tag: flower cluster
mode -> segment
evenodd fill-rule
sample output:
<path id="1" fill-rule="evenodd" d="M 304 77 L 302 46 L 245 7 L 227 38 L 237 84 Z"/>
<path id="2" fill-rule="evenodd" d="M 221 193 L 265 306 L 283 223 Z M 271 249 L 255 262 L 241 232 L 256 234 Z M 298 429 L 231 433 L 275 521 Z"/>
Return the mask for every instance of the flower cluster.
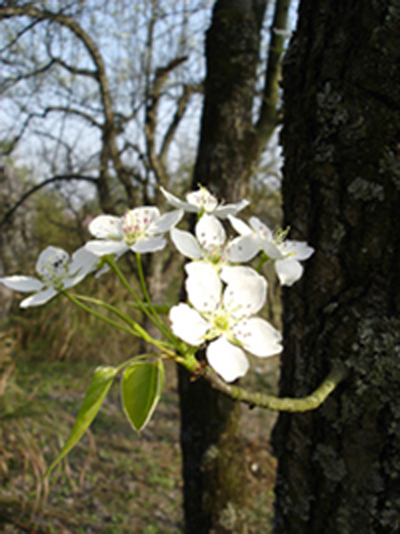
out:
<path id="1" fill-rule="evenodd" d="M 144 206 L 127 211 L 123 216 L 101 215 L 92 220 L 88 228 L 94 238 L 70 256 L 62 249 L 50 246 L 40 254 L 36 267 L 38 277 L 14 275 L 0 278 L 0 283 L 18 292 L 35 292 L 19 304 L 24 308 L 44 304 L 58 294 L 76 285 L 90 273 L 102 274 L 112 258 L 114 262 L 130 249 L 138 255 L 163 250 L 167 242 L 165 235 L 169 232 L 172 241 L 179 252 L 191 261 L 185 264 L 187 301 L 171 307 L 169 315 L 171 331 L 157 316 L 155 323 L 165 335 L 167 328 L 169 341 L 179 338 L 193 348 L 205 346 L 207 362 L 225 381 L 230 382 L 244 375 L 249 367 L 246 351 L 258 357 L 268 357 L 281 352 L 281 335 L 271 324 L 256 315 L 265 305 L 267 294 L 267 281 L 260 271 L 263 263 L 268 260 L 273 261 L 277 275 L 282 285 L 292 286 L 303 274 L 301 262 L 309 258 L 315 250 L 304 242 L 286 240 L 287 231 L 274 234 L 259 218 L 251 217 L 247 224 L 236 215 L 250 204 L 246 200 L 233 204 L 220 203 L 206 188 L 202 187 L 196 191 L 187 194 L 184 202 L 161 187 L 165 200 L 176 209 L 163 214 L 155 206 Z M 198 214 L 194 234 L 175 227 L 181 220 L 185 211 Z M 249 262 L 261 254 L 257 269 L 241 264 Z M 228 223 L 237 235 L 227 236 Z"/>

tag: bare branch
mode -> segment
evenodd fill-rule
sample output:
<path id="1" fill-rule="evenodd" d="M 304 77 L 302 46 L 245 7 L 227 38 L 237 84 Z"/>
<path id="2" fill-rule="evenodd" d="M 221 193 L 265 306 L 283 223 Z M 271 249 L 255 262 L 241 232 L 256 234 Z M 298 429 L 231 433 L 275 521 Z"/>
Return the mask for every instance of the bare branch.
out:
<path id="1" fill-rule="evenodd" d="M 74 67 L 70 65 L 69 65 L 60 58 L 55 57 L 51 56 L 54 63 L 58 64 L 59 65 L 69 72 L 75 75 L 87 76 L 88 77 L 95 78 L 96 80 L 97 76 L 96 71 L 87 69 L 82 69 Z"/>
<path id="2" fill-rule="evenodd" d="M 280 110 L 278 109 L 279 95 L 279 84 L 281 76 L 281 63 L 284 47 L 288 22 L 288 16 L 291 0 L 277 0 L 275 8 L 274 20 L 271 29 L 271 39 L 269 49 L 265 78 L 265 83 L 263 93 L 263 100 L 258 121 L 256 126 L 258 133 L 260 153 L 268 142 L 280 119 Z"/>
<path id="3" fill-rule="evenodd" d="M 148 96 L 149 100 L 147 104 L 146 111 L 145 127 L 147 150 L 148 157 L 152 167 L 158 179 L 159 183 L 166 184 L 167 172 L 163 159 L 157 155 L 155 148 L 155 143 L 157 119 L 157 113 L 162 89 L 167 79 L 169 72 L 174 69 L 182 63 L 187 60 L 187 56 L 182 56 L 171 61 L 165 66 L 156 69 L 155 77 L 152 85 L 150 94 Z M 166 151 L 168 147 L 164 150 Z"/>
<path id="4" fill-rule="evenodd" d="M 97 179 L 90 176 L 86 176 L 75 174 L 70 175 L 60 175 L 49 178 L 40 183 L 34 186 L 22 195 L 18 201 L 6 212 L 3 218 L 0 222 L 0 228 L 6 224 L 11 218 L 16 211 L 30 196 L 49 184 L 61 181 L 70 181 L 75 180 L 84 181 L 92 183 L 97 186 Z"/>
<path id="5" fill-rule="evenodd" d="M 19 39 L 26 33 L 36 26 L 39 22 L 40 21 L 36 20 L 34 21 L 33 21 L 24 28 L 19 32 L 17 34 L 14 38 L 2 48 L 0 50 L 0 54 L 1 54 L 18 42 Z"/>
<path id="6" fill-rule="evenodd" d="M 1 85 L 0 90 L 3 91 L 10 88 L 18 83 L 22 80 L 26 80 L 34 77 L 44 73 L 50 69 L 54 65 L 55 61 L 52 59 L 45 65 L 39 68 L 29 72 L 25 74 L 22 74 L 15 78 L 6 78 Z"/>
<path id="7" fill-rule="evenodd" d="M 72 18 L 61 13 L 56 13 L 46 10 L 41 10 L 36 8 L 30 4 L 23 6 L 8 6 L 0 7 L 0 20 L 20 16 L 27 16 L 37 20 L 54 22 L 70 30 L 81 42 L 87 51 L 93 62 L 96 68 L 93 77 L 98 81 L 104 115 L 103 134 L 103 145 L 107 146 L 107 150 L 103 151 L 101 175 L 105 178 L 107 175 L 107 169 L 108 155 L 111 157 L 117 174 L 127 193 L 129 201 L 133 203 L 133 193 L 129 174 L 120 159 L 116 141 L 117 130 L 115 124 L 109 82 L 102 56 L 96 44 L 86 31 Z"/>
<path id="8" fill-rule="evenodd" d="M 163 165 L 165 166 L 165 162 L 168 150 L 178 127 L 183 117 L 190 99 L 193 93 L 199 92 L 203 92 L 203 84 L 196 85 L 185 85 L 183 91 L 182 95 L 178 99 L 175 114 L 165 134 L 160 150 L 159 157 Z"/>

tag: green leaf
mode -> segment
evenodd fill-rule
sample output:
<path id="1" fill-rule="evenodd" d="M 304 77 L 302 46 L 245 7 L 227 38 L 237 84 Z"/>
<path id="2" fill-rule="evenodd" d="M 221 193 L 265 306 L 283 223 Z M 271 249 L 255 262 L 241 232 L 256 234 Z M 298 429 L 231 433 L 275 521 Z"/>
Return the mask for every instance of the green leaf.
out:
<path id="1" fill-rule="evenodd" d="M 67 455 L 73 447 L 77 444 L 92 422 L 97 414 L 108 391 L 117 373 L 117 369 L 109 366 L 99 366 L 95 371 L 89 386 L 73 427 L 67 440 L 59 455 L 45 472 L 44 477 L 47 477 L 50 473 L 63 457 Z"/>
<path id="2" fill-rule="evenodd" d="M 135 430 L 139 433 L 148 423 L 155 409 L 160 398 L 165 378 L 164 368 L 161 358 L 154 363 L 146 362 L 136 362 L 127 368 L 123 374 L 121 382 L 121 391 L 122 403 L 125 414 Z"/>

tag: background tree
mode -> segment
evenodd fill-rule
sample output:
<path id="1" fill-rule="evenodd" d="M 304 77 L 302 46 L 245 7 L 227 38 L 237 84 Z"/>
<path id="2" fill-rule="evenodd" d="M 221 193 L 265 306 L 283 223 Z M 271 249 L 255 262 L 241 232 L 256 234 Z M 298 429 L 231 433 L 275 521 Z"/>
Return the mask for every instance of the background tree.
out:
<path id="1" fill-rule="evenodd" d="M 290 45 L 284 70 L 285 124 L 283 136 L 285 163 L 283 191 L 286 222 L 297 237 L 308 241 L 316 250 L 315 257 L 308 263 L 306 275 L 284 297 L 284 325 L 285 349 L 282 359 L 281 395 L 300 396 L 318 384 L 334 362 L 342 361 L 349 370 L 349 378 L 317 412 L 294 415 L 280 415 L 273 442 L 279 459 L 276 489 L 276 534 L 387 533 L 400 532 L 400 464 L 400 412 L 398 388 L 399 380 L 400 321 L 400 220 L 398 214 L 400 198 L 400 93 L 400 9 L 397 1 L 359 3 L 331 0 L 303 0 L 300 5 L 298 29 Z"/>
<path id="2" fill-rule="evenodd" d="M 275 31 L 265 75 L 262 103 L 254 121 L 254 110 L 256 101 L 257 67 L 260 53 L 261 33 L 267 1 L 244 1 L 218 0 L 214 6 L 211 26 L 207 33 L 206 44 L 207 72 L 204 87 L 204 100 L 199 145 L 192 185 L 202 184 L 230 203 L 244 198 L 249 179 L 278 121 L 278 87 L 280 58 L 283 48 L 283 36 L 278 33 L 286 27 L 290 2 L 277 2 L 273 26 Z M 179 387 L 182 424 L 181 437 L 184 471 L 185 532 L 192 534 L 214 532 L 244 532 L 246 493 L 245 489 L 247 469 L 239 423 L 241 410 L 240 404 L 211 389 L 204 381 L 193 382 L 185 371 L 179 368 Z"/>
<path id="3" fill-rule="evenodd" d="M 43 1 L 0 6 L 0 17 L 9 23 L 3 29 L 2 61 L 5 73 L 2 86 L 3 98 L 14 112 L 3 128 L 8 153 L 21 147 L 24 140 L 34 139 L 35 157 L 46 179 L 43 184 L 72 183 L 72 196 L 76 194 L 78 180 L 95 186 L 101 209 L 109 213 L 120 212 L 133 204 L 159 201 L 157 185 L 169 186 L 175 177 L 169 156 L 174 153 L 173 143 L 189 103 L 202 88 L 203 71 L 197 49 L 190 46 L 188 35 L 196 35 L 199 20 L 207 6 L 202 2 L 165 3 L 153 0 L 133 6 L 131 2 L 87 2 L 53 2 L 51 9 Z M 207 35 L 207 73 L 199 148 L 192 186 L 202 183 L 226 201 L 235 201 L 244 196 L 249 180 L 262 159 L 263 152 L 279 120 L 279 92 L 280 60 L 285 39 L 289 0 L 280 0 L 270 6 L 274 13 L 268 54 L 263 24 L 268 23 L 266 0 L 219 1 L 215 3 L 212 26 Z M 201 401 L 192 392 L 186 397 L 187 379 L 180 382 L 182 398 L 182 442 L 185 460 L 185 507 L 188 532 L 207 532 L 212 528 L 223 532 L 240 531 L 242 523 L 244 468 L 238 420 L 239 406 L 213 393 L 205 384 L 200 392 Z M 161 281 L 160 273 L 170 261 L 146 267 L 154 273 L 153 281 Z M 204 454 L 219 450 L 218 458 L 204 469 Z M 157 298 L 158 286 L 151 285 L 153 297 Z M 200 415 L 199 406 L 207 407 Z"/>

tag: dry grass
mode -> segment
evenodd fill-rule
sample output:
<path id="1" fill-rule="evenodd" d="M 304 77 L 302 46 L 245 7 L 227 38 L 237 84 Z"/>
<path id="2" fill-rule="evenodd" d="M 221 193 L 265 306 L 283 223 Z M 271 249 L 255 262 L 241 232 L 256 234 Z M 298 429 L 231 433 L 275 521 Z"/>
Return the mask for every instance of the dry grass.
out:
<path id="1" fill-rule="evenodd" d="M 124 418 L 119 401 L 118 388 L 113 388 L 93 426 L 82 441 L 58 467 L 47 482 L 41 478 L 47 466 L 57 454 L 71 427 L 93 368 L 88 362 L 66 362 L 24 361 L 24 353 L 18 353 L 18 374 L 10 357 L 6 357 L 2 363 L 2 404 L 0 415 L 0 530 L 6 533 L 89 533 L 119 533 L 171 534 L 182 532 L 181 461 L 179 442 L 179 419 L 175 371 L 172 364 L 167 370 L 167 386 L 160 406 L 148 427 L 140 438 L 135 435 Z M 270 454 L 268 439 L 274 416 L 263 410 L 246 411 L 244 431 L 246 444 L 249 486 L 248 534 L 267 533 L 272 515 L 273 490 L 275 463 Z M 259 369 L 252 379 L 255 385 L 269 388 L 277 372 L 273 366 L 269 369 Z"/>

